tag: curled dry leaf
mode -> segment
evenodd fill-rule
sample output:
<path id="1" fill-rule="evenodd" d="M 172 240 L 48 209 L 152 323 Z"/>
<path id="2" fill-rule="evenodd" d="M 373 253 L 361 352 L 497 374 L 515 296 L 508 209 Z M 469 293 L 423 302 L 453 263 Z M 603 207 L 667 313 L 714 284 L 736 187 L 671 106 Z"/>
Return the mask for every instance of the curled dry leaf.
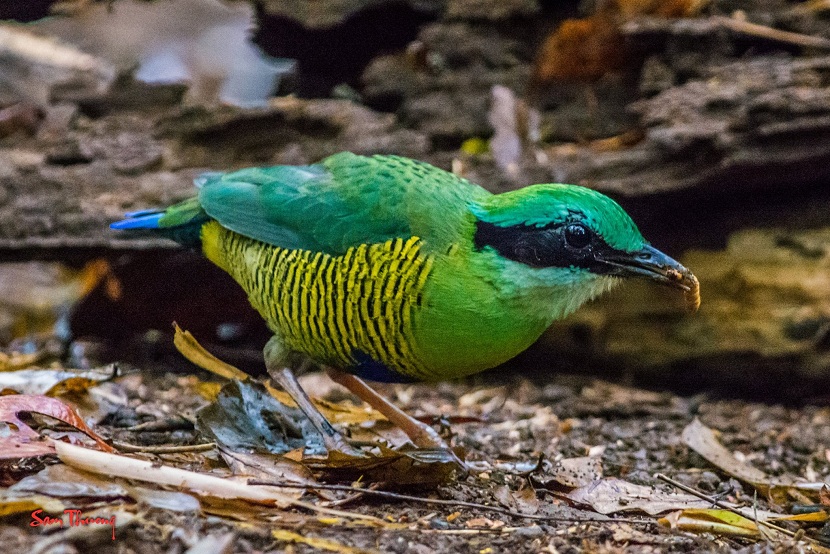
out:
<path id="1" fill-rule="evenodd" d="M 0 458 L 11 459 L 38 456 L 54 453 L 55 449 L 52 442 L 41 441 L 40 435 L 19 418 L 20 414 L 29 413 L 36 413 L 56 419 L 75 428 L 89 437 L 105 452 L 114 452 L 114 449 L 92 430 L 85 423 L 75 410 L 60 400 L 40 395 L 8 395 L 0 397 L 0 420 L 14 426 L 16 430 L 8 436 L 0 438 Z"/>
<path id="2" fill-rule="evenodd" d="M 250 378 L 249 375 L 233 366 L 217 358 L 201 346 L 195 338 L 189 331 L 183 330 L 174 322 L 174 345 L 181 354 L 190 361 L 200 367 L 214 374 L 227 379 L 244 381 Z"/>
<path id="3" fill-rule="evenodd" d="M 658 520 L 659 524 L 672 529 L 697 533 L 711 533 L 719 535 L 754 538 L 760 535 L 758 526 L 751 520 L 727 510 L 719 509 L 687 509 L 673 512 Z"/>

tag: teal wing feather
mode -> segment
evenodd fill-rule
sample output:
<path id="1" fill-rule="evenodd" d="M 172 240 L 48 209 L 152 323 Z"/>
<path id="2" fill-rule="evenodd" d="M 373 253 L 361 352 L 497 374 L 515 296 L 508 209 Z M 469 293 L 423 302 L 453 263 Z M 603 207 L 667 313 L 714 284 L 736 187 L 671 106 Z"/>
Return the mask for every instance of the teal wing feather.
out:
<path id="1" fill-rule="evenodd" d="M 224 174 L 208 174 L 196 182 L 200 187 L 198 199 L 205 212 L 224 226 L 243 235 L 285 248 L 321 251 L 337 255 L 358 244 L 383 242 L 392 238 L 406 238 L 416 235 L 438 248 L 457 238 L 458 226 L 469 220 L 468 205 L 490 195 L 487 191 L 452 174 L 421 162 L 394 156 L 361 157 L 347 152 L 329 157 L 317 165 L 252 168 Z"/>

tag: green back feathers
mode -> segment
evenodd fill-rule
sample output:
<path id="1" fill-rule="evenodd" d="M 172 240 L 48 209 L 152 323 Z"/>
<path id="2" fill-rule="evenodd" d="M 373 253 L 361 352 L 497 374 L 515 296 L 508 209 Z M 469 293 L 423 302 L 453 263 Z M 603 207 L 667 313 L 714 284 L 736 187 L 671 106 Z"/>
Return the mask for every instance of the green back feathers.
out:
<path id="1" fill-rule="evenodd" d="M 360 157 L 350 153 L 340 153 L 311 166 L 281 166 L 247 169 L 230 173 L 205 176 L 197 200 L 207 213 L 225 227 L 246 236 L 284 248 L 318 251 L 338 255 L 359 244 L 379 243 L 396 238 L 421 237 L 426 245 L 441 249 L 457 238 L 458 227 L 468 215 L 464 212 L 466 204 L 491 196 L 485 190 L 449 173 L 421 162 L 393 156 Z"/>
<path id="2" fill-rule="evenodd" d="M 479 220 L 503 227 L 522 225 L 538 227 L 575 220 L 587 225 L 602 237 L 610 247 L 630 252 L 641 248 L 647 243 L 630 217 L 614 200 L 600 193 L 584 187 L 561 184 L 540 184 L 526 187 L 518 190 L 489 197 L 480 205 L 472 205 L 471 210 Z"/>

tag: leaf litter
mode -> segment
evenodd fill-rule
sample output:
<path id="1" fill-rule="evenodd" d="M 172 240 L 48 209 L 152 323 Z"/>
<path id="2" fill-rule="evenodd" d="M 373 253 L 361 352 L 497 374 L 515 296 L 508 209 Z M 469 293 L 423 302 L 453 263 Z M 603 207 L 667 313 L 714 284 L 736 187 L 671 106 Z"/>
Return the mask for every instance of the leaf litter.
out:
<path id="1" fill-rule="evenodd" d="M 353 543 L 345 537 L 369 532 L 391 537 L 470 536 L 528 537 L 529 545 L 573 521 L 589 534 L 610 524 L 612 539 L 620 544 L 665 544 L 685 538 L 651 534 L 648 527 L 658 522 L 688 537 L 702 533 L 744 541 L 770 541 L 823 551 L 803 533 L 779 534 L 767 524 L 808 531 L 825 523 L 827 512 L 821 505 L 819 481 L 799 483 L 794 474 L 773 479 L 747 469 L 737 456 L 715 456 L 718 435 L 697 421 L 681 442 L 717 464 L 717 470 L 763 492 L 764 483 L 780 485 L 793 482 L 801 500 L 813 500 L 819 508 L 807 514 L 787 515 L 784 497 L 769 495 L 754 502 L 744 494 L 727 494 L 729 505 L 742 507 L 741 516 L 695 496 L 671 491 L 649 474 L 639 473 L 641 457 L 614 464 L 620 444 L 601 437 L 618 435 L 618 430 L 598 433 L 594 426 L 609 414 L 646 415 L 667 426 L 683 420 L 683 405 L 671 397 L 596 383 L 585 387 L 583 396 L 551 389 L 559 401 L 554 410 L 540 404 L 549 392 L 533 386 L 474 388 L 467 394 L 441 397 L 450 386 L 398 388 L 405 404 L 419 406 L 427 413 L 449 414 L 457 441 L 478 454 L 471 476 L 443 475 L 428 451 L 403 450 L 383 419 L 348 399 L 314 399 L 339 426 L 362 442 L 372 458 L 345 459 L 308 449 L 314 431 L 303 428 L 303 418 L 289 399 L 226 364 L 213 374 L 221 376 L 225 384 L 202 381 L 194 376 L 176 378 L 170 385 L 195 396 L 175 412 L 164 406 L 178 396 L 163 394 L 161 404 L 146 392 L 135 395 L 147 377 L 132 374 L 80 389 L 63 400 L 37 395 L 34 409 L 16 394 L 5 417 L 11 423 L 8 436 L 21 443 L 43 444 L 66 465 L 32 466 L 13 478 L 12 486 L 0 490 L 0 514 L 25 514 L 38 508 L 55 514 L 68 507 L 100 510 L 102 505 L 142 526 L 157 513 L 218 515 L 228 528 L 247 532 L 269 526 L 268 536 L 279 543 L 338 552 L 374 551 L 366 540 Z M 74 434 L 85 429 L 107 445 L 94 429 L 110 416 L 103 412 L 85 422 L 66 402 L 81 402 L 103 386 L 123 386 L 129 401 L 118 410 L 136 410 L 143 423 L 122 429 L 112 428 L 107 434 L 132 436 L 135 453 L 128 457 L 48 440 L 16 414 L 41 413 L 72 425 Z M 152 436 L 169 439 L 180 434 L 183 449 L 142 443 Z M 409 495 L 376 490 L 408 482 L 421 494 Z M 347 486 L 325 484 L 321 481 L 355 481 Z M 352 511 L 332 508 L 340 503 L 355 505 Z M 165 423 L 195 421 L 196 428 Z M 645 395 L 633 412 L 630 399 Z M 614 390 L 611 401 L 597 390 Z M 820 465 L 810 475 L 821 475 Z"/>

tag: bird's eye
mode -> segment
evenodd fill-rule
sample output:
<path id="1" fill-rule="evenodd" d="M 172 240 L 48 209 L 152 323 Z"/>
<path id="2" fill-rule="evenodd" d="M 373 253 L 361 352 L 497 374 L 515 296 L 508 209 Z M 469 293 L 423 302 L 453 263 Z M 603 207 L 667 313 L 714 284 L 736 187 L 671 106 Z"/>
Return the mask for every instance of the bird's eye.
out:
<path id="1" fill-rule="evenodd" d="M 564 233 L 565 240 L 568 245 L 574 248 L 580 249 L 589 245 L 591 241 L 590 231 L 580 224 L 570 224 L 565 228 Z"/>

